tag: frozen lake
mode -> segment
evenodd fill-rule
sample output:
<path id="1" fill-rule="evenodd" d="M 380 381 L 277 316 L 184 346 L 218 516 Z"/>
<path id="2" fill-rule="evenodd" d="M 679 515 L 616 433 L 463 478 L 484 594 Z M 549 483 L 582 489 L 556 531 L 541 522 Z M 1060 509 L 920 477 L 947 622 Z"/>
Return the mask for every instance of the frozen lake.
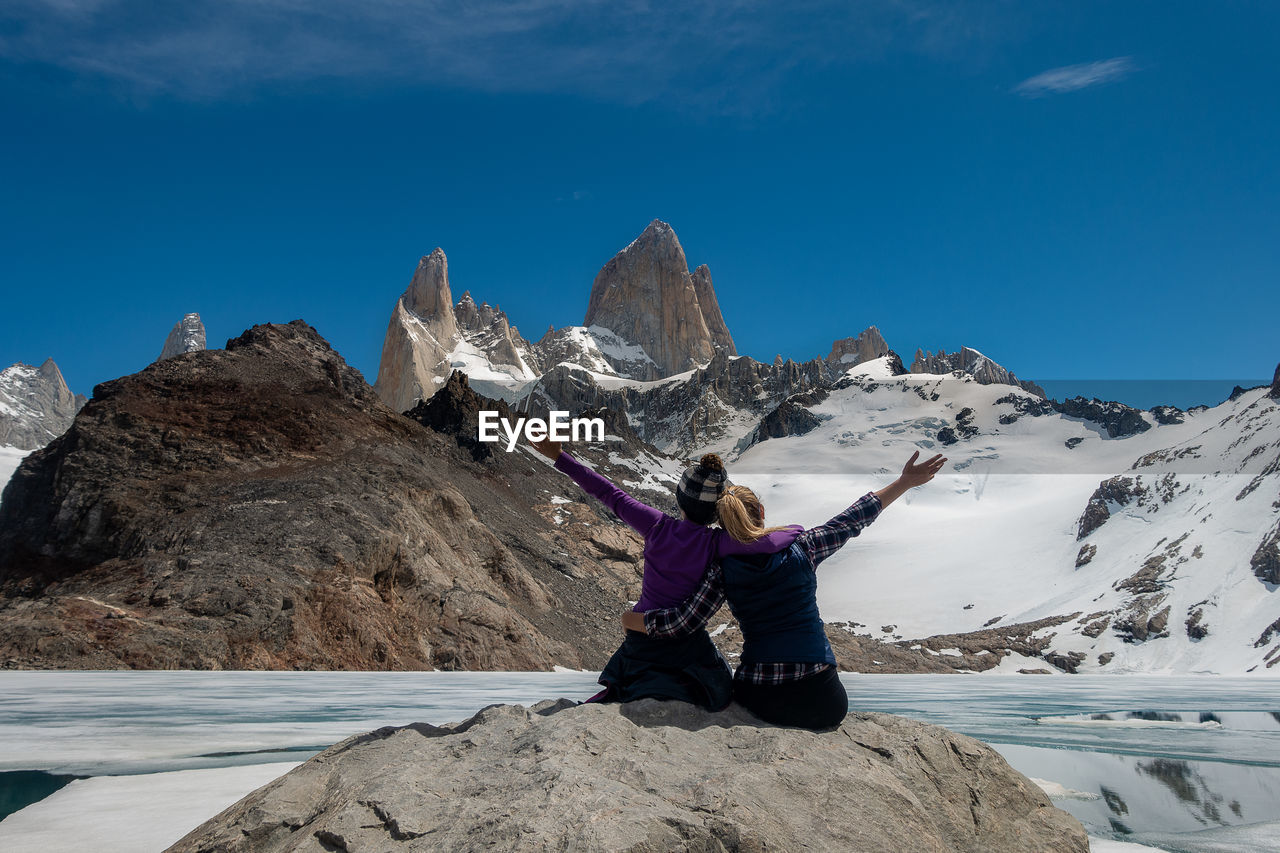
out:
<path id="1" fill-rule="evenodd" d="M 0 849 L 55 851 L 158 851 L 208 817 L 333 742 L 380 726 L 458 721 L 491 703 L 529 703 L 552 697 L 584 698 L 595 692 L 595 673 L 344 673 L 2 672 L 0 676 L 0 816 Z M 1251 678 L 1131 676 L 1038 677 L 876 676 L 845 674 L 853 708 L 906 715 L 971 735 L 995 745 L 1013 765 L 1049 790 L 1057 805 L 1077 816 L 1098 840 L 1125 840 L 1171 851 L 1280 850 L 1280 680 Z"/>

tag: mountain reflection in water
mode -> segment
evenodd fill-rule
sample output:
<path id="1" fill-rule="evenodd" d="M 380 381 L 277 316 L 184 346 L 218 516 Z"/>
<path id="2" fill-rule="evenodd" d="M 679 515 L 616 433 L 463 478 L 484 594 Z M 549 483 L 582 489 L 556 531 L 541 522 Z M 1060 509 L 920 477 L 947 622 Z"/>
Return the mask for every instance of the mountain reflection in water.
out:
<path id="1" fill-rule="evenodd" d="M 1076 816 L 1095 835 L 1107 835 L 1143 843 L 1166 844 L 1170 834 L 1186 834 L 1184 849 L 1217 849 L 1208 830 L 1252 825 L 1270 834 L 1266 844 L 1276 841 L 1274 832 L 1280 817 L 1280 767 L 1229 761 L 1200 760 L 1170 756 L 1144 757 L 1097 751 L 1056 749 L 1022 744 L 996 744 L 996 748 L 1018 769 L 1037 780 L 1050 780 L 1057 785 L 1048 786 L 1056 806 Z M 1180 728 L 1189 736 L 1202 737 L 1207 730 L 1228 738 L 1234 733 L 1280 733 L 1280 714 L 1273 712 L 1202 712 L 1136 710 L 1039 718 L 1040 726 L 1096 728 L 1103 731 L 1132 727 L 1169 729 L 1170 750 L 1176 750 Z M 1193 841 L 1200 837 L 1206 846 L 1199 847 Z"/>

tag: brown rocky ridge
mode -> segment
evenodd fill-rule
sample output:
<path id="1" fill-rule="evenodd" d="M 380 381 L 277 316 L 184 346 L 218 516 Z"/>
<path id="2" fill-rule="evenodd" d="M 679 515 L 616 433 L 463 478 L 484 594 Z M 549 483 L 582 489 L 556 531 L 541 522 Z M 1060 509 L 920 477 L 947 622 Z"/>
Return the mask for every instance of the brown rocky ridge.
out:
<path id="1" fill-rule="evenodd" d="M 385 407 L 360 376 L 305 322 L 255 327 L 220 350 L 191 353 L 102 385 L 65 434 L 23 461 L 0 502 L 0 666 L 65 668 L 548 669 L 553 665 L 599 668 L 620 639 L 613 619 L 639 584 L 639 543 L 561 475 L 525 450 L 477 459 L 449 433 L 430 429 Z M 475 405 L 462 388 L 454 405 Z M 575 501 L 559 506 L 549 499 L 562 493 Z"/>

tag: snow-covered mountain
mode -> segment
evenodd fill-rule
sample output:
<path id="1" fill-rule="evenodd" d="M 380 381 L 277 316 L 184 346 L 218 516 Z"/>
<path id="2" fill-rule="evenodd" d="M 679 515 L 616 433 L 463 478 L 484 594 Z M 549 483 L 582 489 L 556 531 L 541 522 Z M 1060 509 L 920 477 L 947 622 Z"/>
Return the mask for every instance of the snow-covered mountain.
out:
<path id="1" fill-rule="evenodd" d="M 909 372 L 874 327 L 835 343 L 828 357 L 766 364 L 737 354 L 704 266 L 691 273 L 671 226 L 656 220 L 596 276 L 584 325 L 549 330 L 537 344 L 524 340 L 499 309 L 451 298 L 443 251 L 425 257 L 393 313 L 376 386 L 382 398 L 403 411 L 460 369 L 480 392 L 530 410 L 612 411 L 629 450 L 603 457 L 615 474 L 656 494 L 672 486 L 684 459 L 712 450 L 727 456 L 733 479 L 758 489 L 776 522 L 820 523 L 866 491 L 888 483 L 913 451 L 946 453 L 951 461 L 944 476 L 912 493 L 823 567 L 819 599 L 825 619 L 849 632 L 849 642 L 949 669 L 1012 671 L 1280 672 L 1280 609 L 1274 596 L 1280 575 L 1280 373 L 1273 387 L 1248 390 L 1213 408 L 1143 410 L 1099 399 L 1047 400 L 1042 389 L 968 346 L 955 353 L 918 351 Z"/>
<path id="2" fill-rule="evenodd" d="M 76 414 L 86 401 L 84 397 L 71 392 L 55 362 L 50 357 L 39 368 L 19 362 L 0 372 L 0 494 L 25 455 L 43 446 L 66 430 Z"/>
<path id="3" fill-rule="evenodd" d="M 755 444 L 730 464 L 732 477 L 759 490 L 776 519 L 816 525 L 857 496 L 890 480 L 912 451 L 947 453 L 949 469 L 932 483 L 913 492 L 823 566 L 819 600 L 826 619 L 861 623 L 875 639 L 894 641 L 940 634 L 997 633 L 1009 625 L 1048 621 L 1036 636 L 1047 639 L 1044 657 L 1066 671 L 1243 672 L 1265 670 L 1280 658 L 1280 611 L 1274 593 L 1280 580 L 1280 535 L 1280 389 L 1256 388 L 1213 408 L 1186 412 L 1181 423 L 1160 424 L 1144 412 L 1149 429 L 1113 439 L 1104 424 L 1063 415 L 1025 391 L 961 378 L 914 374 L 894 377 L 883 359 L 848 371 L 847 383 L 809 411 L 821 423 L 806 434 Z M 1005 665 L 1035 669 L 1045 662 L 1014 658 Z M 963 436 L 944 446 L 937 435 L 958 428 Z"/>
<path id="4" fill-rule="evenodd" d="M 84 397 L 71 392 L 55 362 L 50 357 L 39 368 L 18 362 L 0 372 L 0 447 L 10 447 L 29 451 L 43 446 L 66 430 L 78 410 L 86 402 Z"/>

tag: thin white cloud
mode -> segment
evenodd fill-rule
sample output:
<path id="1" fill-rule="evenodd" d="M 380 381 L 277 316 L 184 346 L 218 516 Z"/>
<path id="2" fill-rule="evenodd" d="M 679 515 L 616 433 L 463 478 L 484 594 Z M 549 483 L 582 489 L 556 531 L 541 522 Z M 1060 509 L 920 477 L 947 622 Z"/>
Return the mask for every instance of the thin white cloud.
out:
<path id="1" fill-rule="evenodd" d="M 5 0 L 0 5 L 0 61 L 52 65 L 82 76 L 110 80 L 132 95 L 164 95 L 197 100 L 231 97 L 268 87 L 341 79 L 376 85 L 402 83 L 499 93 L 571 94 L 631 105 L 656 101 L 720 113 L 758 113 L 775 106 L 794 71 L 870 61 L 898 51 L 952 60 L 978 45 L 1000 40 L 1026 22 L 1015 3 L 984 0 L 796 0 L 784 5 L 762 0 L 686 0 L 678 5 L 639 0 L 261 0 Z"/>
<path id="2" fill-rule="evenodd" d="M 1089 63 L 1054 68 L 1040 73 L 1023 81 L 1015 87 L 1014 91 L 1026 97 L 1035 97 L 1070 92 L 1119 80 L 1137 70 L 1132 58 L 1125 56 Z"/>

